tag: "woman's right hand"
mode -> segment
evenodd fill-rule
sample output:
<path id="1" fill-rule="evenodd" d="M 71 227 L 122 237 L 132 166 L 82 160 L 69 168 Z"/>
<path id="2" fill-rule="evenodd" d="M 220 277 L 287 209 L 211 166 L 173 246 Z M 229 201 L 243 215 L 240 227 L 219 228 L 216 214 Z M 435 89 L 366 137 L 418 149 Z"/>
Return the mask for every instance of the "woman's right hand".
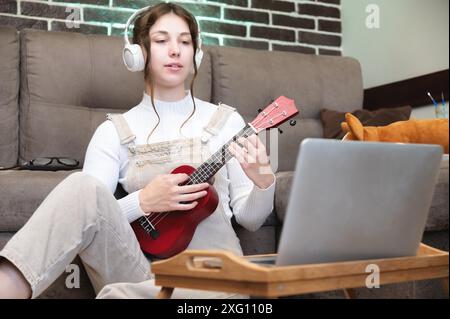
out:
<path id="1" fill-rule="evenodd" d="M 178 185 L 184 182 L 189 178 L 189 175 L 182 173 L 177 174 L 164 174 L 158 175 L 139 192 L 139 201 L 141 209 L 146 213 L 153 213 L 189 210 L 195 207 L 198 203 L 196 200 L 206 195 L 207 193 L 206 189 L 210 185 L 207 183 L 203 183 L 191 185 Z M 180 203 L 182 202 L 190 202 L 188 203 Z"/>

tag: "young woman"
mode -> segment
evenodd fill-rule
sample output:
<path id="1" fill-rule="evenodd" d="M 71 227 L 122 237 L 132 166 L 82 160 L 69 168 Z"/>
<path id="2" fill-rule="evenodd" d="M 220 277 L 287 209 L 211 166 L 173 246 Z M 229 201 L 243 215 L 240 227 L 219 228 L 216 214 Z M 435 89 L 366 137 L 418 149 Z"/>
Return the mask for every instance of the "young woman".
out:
<path id="1" fill-rule="evenodd" d="M 152 281 L 151 262 L 142 252 L 130 224 L 141 216 L 165 212 L 190 210 L 195 207 L 199 198 L 205 196 L 208 183 L 179 186 L 188 179 L 188 174 L 170 174 L 172 169 L 183 164 L 197 167 L 245 126 L 243 119 L 234 109 L 225 105 L 217 106 L 193 97 L 193 83 L 196 77 L 200 53 L 199 29 L 195 18 L 182 7 L 167 2 L 142 10 L 135 21 L 133 43 L 141 45 L 145 87 L 142 101 L 126 113 L 110 115 L 97 129 L 88 146 L 83 171 L 71 174 L 50 193 L 25 225 L 0 252 L 0 297 L 25 298 L 39 296 L 79 254 L 98 297 L 149 297 L 157 291 Z M 265 149 L 255 134 L 231 144 L 228 150 L 234 157 L 214 175 L 214 186 L 219 196 L 218 208 L 199 224 L 188 249 L 226 249 L 242 255 L 241 247 L 230 221 L 233 213 L 238 223 L 251 230 L 258 229 L 273 209 L 275 177 L 271 170 Z M 129 194 L 118 201 L 112 195 L 119 182 Z M 185 90 L 184 84 L 190 72 L 195 73 L 189 90 Z M 136 64 L 130 65 L 130 55 L 123 57 L 128 68 L 136 70 Z M 192 296 L 209 297 L 206 293 Z"/>

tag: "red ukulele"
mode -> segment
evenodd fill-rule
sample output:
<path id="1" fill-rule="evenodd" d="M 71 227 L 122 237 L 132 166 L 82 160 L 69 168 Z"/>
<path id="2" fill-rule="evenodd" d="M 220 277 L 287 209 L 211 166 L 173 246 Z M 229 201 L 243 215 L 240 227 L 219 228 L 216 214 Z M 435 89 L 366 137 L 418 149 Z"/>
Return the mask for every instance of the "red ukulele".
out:
<path id="1" fill-rule="evenodd" d="M 187 211 L 173 212 L 151 213 L 150 215 L 141 217 L 131 224 L 137 238 L 144 253 L 160 258 L 167 258 L 182 252 L 189 244 L 199 223 L 213 213 L 217 207 L 219 199 L 216 191 L 211 184 L 207 190 L 207 195 L 199 199 L 195 208 Z M 247 137 L 254 134 L 258 134 L 261 130 L 275 127 L 296 115 L 298 112 L 293 100 L 281 96 L 264 109 L 252 122 L 248 124 L 229 141 L 224 145 L 205 162 L 196 169 L 188 165 L 182 165 L 173 170 L 170 174 L 184 173 L 188 174 L 189 178 L 185 185 L 196 184 L 206 182 L 218 172 L 232 156 L 228 150 L 229 145 L 240 137 Z"/>

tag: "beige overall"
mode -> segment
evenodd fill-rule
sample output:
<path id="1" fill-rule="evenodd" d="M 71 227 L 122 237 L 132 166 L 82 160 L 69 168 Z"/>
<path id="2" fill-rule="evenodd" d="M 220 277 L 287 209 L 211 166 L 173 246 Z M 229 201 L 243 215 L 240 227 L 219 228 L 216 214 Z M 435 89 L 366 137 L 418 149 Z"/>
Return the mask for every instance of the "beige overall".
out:
<path id="1" fill-rule="evenodd" d="M 38 296 L 58 278 L 77 255 L 81 258 L 98 298 L 154 298 L 159 290 L 154 284 L 149 261 L 142 252 L 131 228 L 114 197 L 106 186 L 95 178 L 82 172 L 77 172 L 70 175 L 54 188 L 19 232 L 9 241 L 0 254 L 18 267 L 31 285 L 33 298 Z M 201 136 L 135 146 L 135 137 L 121 114 L 108 114 L 107 118 L 113 122 L 118 132 L 122 144 L 126 144 L 128 148 L 129 164 L 124 189 L 130 193 L 142 188 L 158 174 L 168 174 L 176 167 L 185 164 L 197 167 L 211 155 L 208 145 L 209 139 L 218 133 L 234 109 L 221 103 Z M 226 249 L 242 255 L 239 241 L 223 208 L 227 203 L 219 203 L 217 210 L 199 224 L 188 249 Z M 232 294 L 181 289 L 175 289 L 173 298 L 239 298 L 243 296 Z M 216 175 L 214 179 L 225 178 L 226 171 L 223 167 Z"/>

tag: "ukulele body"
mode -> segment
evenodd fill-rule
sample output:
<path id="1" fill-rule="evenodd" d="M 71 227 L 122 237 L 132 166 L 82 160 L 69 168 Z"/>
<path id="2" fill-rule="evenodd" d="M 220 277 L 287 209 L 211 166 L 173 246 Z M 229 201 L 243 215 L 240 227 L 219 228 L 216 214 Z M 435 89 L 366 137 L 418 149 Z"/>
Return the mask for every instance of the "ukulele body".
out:
<path id="1" fill-rule="evenodd" d="M 158 230 L 159 236 L 154 239 L 144 229 L 138 220 L 131 223 L 132 228 L 143 252 L 159 258 L 168 258 L 181 252 L 187 248 L 194 234 L 196 228 L 199 223 L 213 213 L 217 207 L 219 202 L 218 195 L 214 187 L 211 185 L 206 189 L 207 194 L 197 200 L 198 204 L 191 210 L 170 212 L 154 213 L 147 217 Z M 183 165 L 174 169 L 171 174 L 185 173 L 190 175 L 195 171 L 194 167 L 187 165 Z"/>

